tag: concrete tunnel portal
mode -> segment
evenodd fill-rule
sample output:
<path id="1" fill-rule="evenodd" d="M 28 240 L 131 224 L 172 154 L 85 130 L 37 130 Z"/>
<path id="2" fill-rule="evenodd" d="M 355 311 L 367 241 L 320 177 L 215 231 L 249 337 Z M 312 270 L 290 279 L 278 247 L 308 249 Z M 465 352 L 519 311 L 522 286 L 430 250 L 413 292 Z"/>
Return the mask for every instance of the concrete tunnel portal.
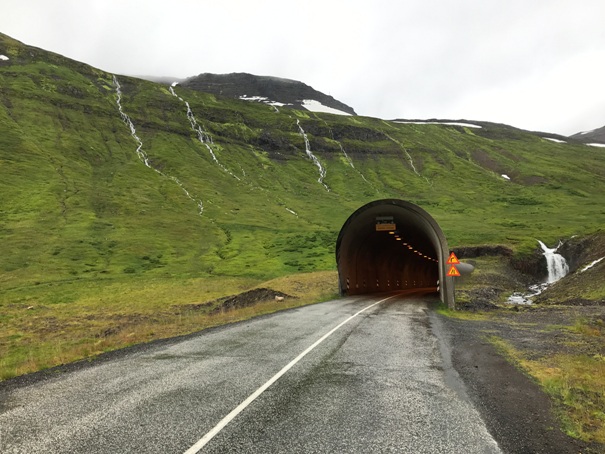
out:
<path id="1" fill-rule="evenodd" d="M 407 201 L 395 199 L 384 199 L 371 202 L 356 210 L 346 221 L 340 231 L 336 245 L 336 257 L 339 279 L 339 288 L 341 295 L 367 294 L 410 289 L 438 289 L 441 301 L 450 307 L 454 308 L 454 278 L 447 276 L 446 262 L 450 253 L 445 236 L 437 223 L 424 209 Z"/>

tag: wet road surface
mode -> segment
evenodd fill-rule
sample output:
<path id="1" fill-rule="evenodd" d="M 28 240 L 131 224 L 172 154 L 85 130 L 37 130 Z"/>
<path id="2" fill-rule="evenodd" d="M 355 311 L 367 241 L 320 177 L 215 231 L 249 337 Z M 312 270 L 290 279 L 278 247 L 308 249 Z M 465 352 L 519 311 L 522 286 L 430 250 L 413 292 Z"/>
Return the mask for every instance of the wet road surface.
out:
<path id="1" fill-rule="evenodd" d="M 168 346 L 153 346 L 119 358 L 16 389 L 0 390 L 0 453 L 176 453 L 193 452 L 214 453 L 494 453 L 501 452 L 466 396 L 463 386 L 451 365 L 448 345 L 430 308 L 435 299 L 418 295 L 397 296 L 356 296 L 291 310 L 211 330 Z M 257 391 L 257 397 L 226 422 L 224 418 Z"/>

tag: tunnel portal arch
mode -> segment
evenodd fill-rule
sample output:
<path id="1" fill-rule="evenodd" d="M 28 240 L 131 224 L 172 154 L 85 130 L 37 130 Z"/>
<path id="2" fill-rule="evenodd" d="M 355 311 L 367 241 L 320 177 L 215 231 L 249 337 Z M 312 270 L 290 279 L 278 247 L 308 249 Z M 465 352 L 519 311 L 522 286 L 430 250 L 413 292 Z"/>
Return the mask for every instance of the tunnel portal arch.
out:
<path id="1" fill-rule="evenodd" d="M 454 278 L 447 276 L 446 262 L 449 256 L 449 248 L 445 237 L 440 227 L 430 214 L 415 204 L 400 199 L 384 199 L 371 202 L 356 210 L 346 221 L 340 231 L 336 245 L 336 257 L 339 279 L 340 295 L 374 293 L 402 289 L 439 287 L 440 299 L 450 307 L 454 308 Z"/>

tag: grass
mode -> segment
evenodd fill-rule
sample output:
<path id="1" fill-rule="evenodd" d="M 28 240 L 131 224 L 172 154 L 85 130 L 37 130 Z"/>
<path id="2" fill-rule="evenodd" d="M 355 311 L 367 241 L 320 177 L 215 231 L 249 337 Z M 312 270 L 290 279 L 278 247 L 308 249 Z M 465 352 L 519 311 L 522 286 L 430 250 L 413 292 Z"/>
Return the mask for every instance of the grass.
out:
<path id="1" fill-rule="evenodd" d="M 488 320 L 492 318 L 492 314 L 483 312 L 470 312 L 454 310 L 450 308 L 442 303 L 440 303 L 436 310 L 436 312 L 444 316 L 460 320 L 481 321 Z"/>
<path id="2" fill-rule="evenodd" d="M 95 356 L 101 353 L 139 343 L 186 334 L 208 328 L 290 308 L 327 300 L 337 296 L 336 272 L 328 271 L 287 276 L 263 282 L 242 278 L 212 278 L 181 280 L 158 279 L 139 282 L 136 286 L 126 282 L 108 282 L 97 288 L 91 288 L 75 283 L 63 283 L 40 289 L 40 295 L 33 296 L 28 292 L 15 292 L 2 315 L 3 330 L 0 336 L 0 380 Z M 281 302 L 265 301 L 246 308 L 211 313 L 209 308 L 195 307 L 202 303 L 257 287 L 266 287 L 294 296 Z M 28 295 L 21 300 L 18 295 Z M 41 297 L 47 292 L 53 295 Z"/>
<path id="3" fill-rule="evenodd" d="M 590 356 L 586 355 L 556 354 L 535 360 L 527 359 L 523 353 L 501 338 L 493 336 L 488 339 L 503 354 L 520 368 L 536 380 L 548 395 L 552 397 L 556 404 L 565 432 L 570 436 L 584 440 L 605 444 L 605 357 L 598 355 Z"/>

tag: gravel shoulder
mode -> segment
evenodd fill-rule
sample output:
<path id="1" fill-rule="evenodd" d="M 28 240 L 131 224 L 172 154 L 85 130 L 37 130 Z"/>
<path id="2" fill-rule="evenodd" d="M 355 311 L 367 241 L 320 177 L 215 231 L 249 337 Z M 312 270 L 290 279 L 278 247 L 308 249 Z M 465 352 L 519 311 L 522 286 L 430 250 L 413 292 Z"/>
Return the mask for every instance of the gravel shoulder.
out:
<path id="1" fill-rule="evenodd" d="M 465 384 L 470 399 L 482 415 L 490 432 L 505 453 L 605 453 L 605 446 L 593 443 L 586 443 L 565 434 L 561 429 L 561 424 L 556 415 L 556 405 L 532 378 L 522 372 L 507 360 L 487 338 L 494 335 L 507 341 L 527 357 L 541 357 L 571 349 L 567 341 L 575 335 L 564 328 L 579 317 L 599 319 L 605 315 L 605 307 L 592 307 L 539 307 L 516 311 L 501 308 L 484 320 L 467 320 L 452 318 L 435 313 L 438 325 L 450 343 L 453 366 Z M 598 352 L 603 353 L 604 347 L 601 338 L 592 343 L 583 343 L 580 350 L 574 345 L 575 353 L 581 354 Z"/>

